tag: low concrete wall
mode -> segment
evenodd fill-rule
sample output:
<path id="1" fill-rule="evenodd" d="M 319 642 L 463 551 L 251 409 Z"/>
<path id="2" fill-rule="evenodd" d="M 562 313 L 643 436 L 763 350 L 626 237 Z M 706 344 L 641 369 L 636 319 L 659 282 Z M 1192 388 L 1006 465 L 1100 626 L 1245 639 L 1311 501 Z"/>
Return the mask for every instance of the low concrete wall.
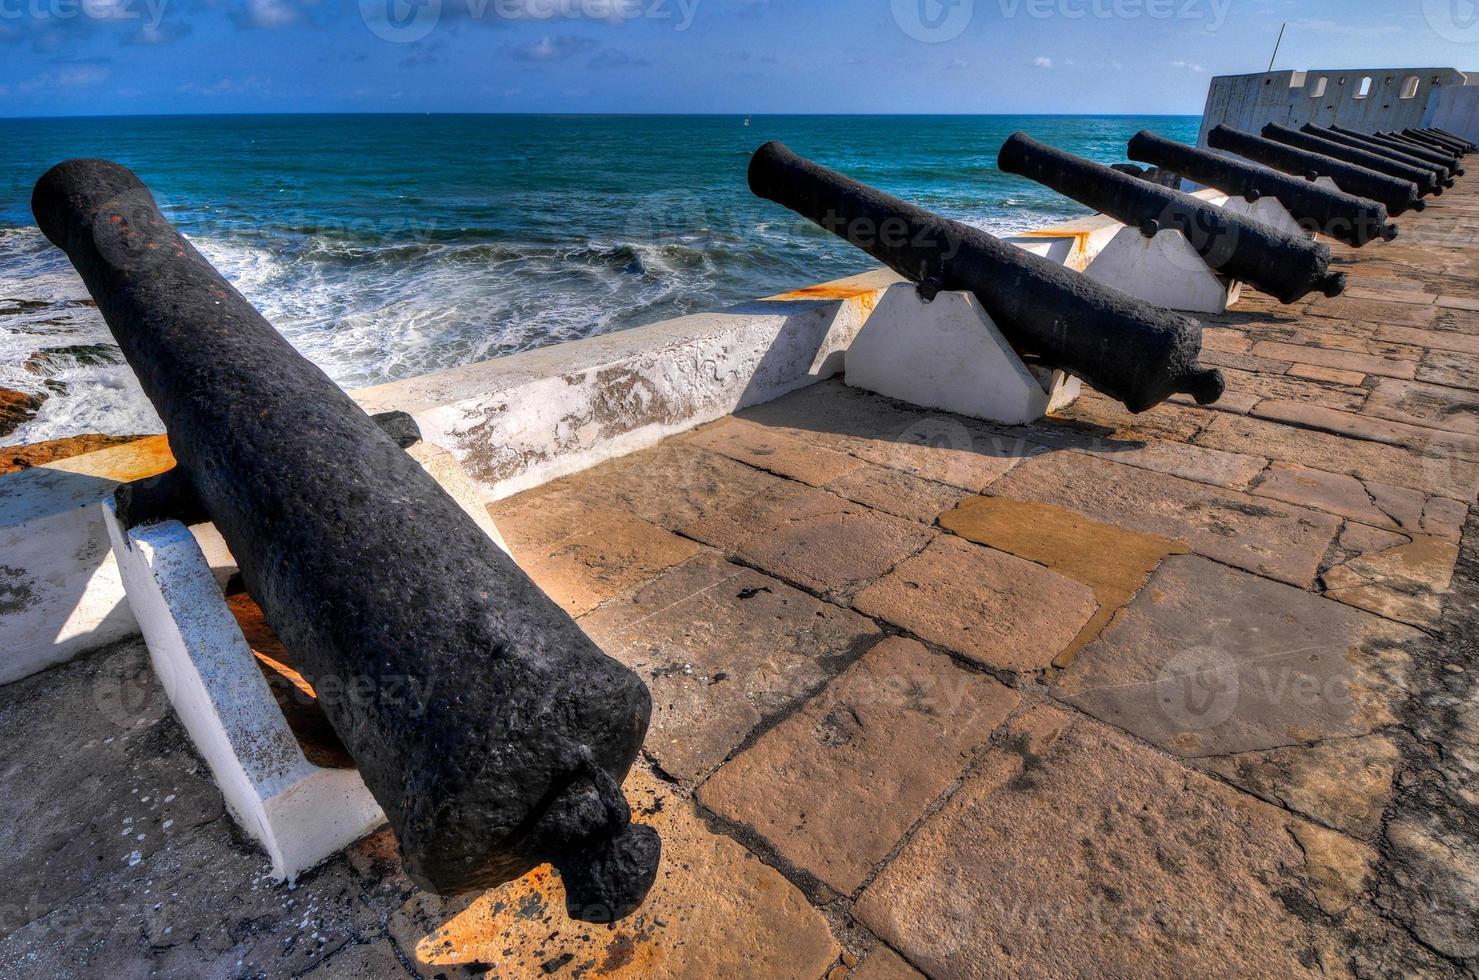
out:
<path id="1" fill-rule="evenodd" d="M 899 279 L 889 271 L 877 271 L 715 312 L 699 314 L 430 374 L 357 392 L 355 398 L 370 412 L 398 409 L 413 414 L 425 438 L 455 454 L 488 502 L 653 444 L 670 435 L 833 376 L 841 370 L 843 354 L 885 287 Z"/>

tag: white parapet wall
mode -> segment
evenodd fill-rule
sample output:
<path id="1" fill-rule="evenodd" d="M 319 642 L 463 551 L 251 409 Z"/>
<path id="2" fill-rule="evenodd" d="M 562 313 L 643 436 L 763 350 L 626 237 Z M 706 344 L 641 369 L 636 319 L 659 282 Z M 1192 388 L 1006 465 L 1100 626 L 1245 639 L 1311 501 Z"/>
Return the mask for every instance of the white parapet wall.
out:
<path id="1" fill-rule="evenodd" d="M 1435 125 L 1477 140 L 1476 89 L 1466 74 L 1452 68 L 1355 68 L 1347 69 L 1293 71 L 1287 70 L 1212 78 L 1202 120 L 1199 145 L 1206 147 L 1208 132 L 1220 124 L 1256 134 L 1270 122 L 1298 129 L 1309 122 L 1322 127 L 1337 125 L 1364 133 Z"/>

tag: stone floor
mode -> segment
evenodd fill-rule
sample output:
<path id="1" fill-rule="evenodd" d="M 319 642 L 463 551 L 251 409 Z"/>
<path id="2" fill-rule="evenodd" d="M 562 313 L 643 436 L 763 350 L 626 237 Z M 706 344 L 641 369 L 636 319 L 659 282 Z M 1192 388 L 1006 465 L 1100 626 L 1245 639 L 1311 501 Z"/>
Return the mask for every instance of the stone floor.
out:
<path id="1" fill-rule="evenodd" d="M 656 710 L 644 754 L 626 786 L 639 816 L 664 836 L 664 868 L 645 907 L 613 928 L 566 921 L 558 881 L 544 871 L 476 897 L 444 902 L 404 878 L 388 834 L 375 835 L 288 888 L 269 881 L 262 857 L 236 832 L 132 642 L 0 690 L 0 785 L 11 805 L 0 825 L 0 976 L 628 977 L 862 978 L 1040 976 L 1474 976 L 1479 969 L 1479 521 L 1471 513 L 1479 483 L 1479 184 L 1470 181 L 1405 219 L 1397 242 L 1335 252 L 1353 278 L 1345 297 L 1282 307 L 1254 294 L 1207 325 L 1207 359 L 1228 374 L 1228 397 L 1211 409 L 1173 402 L 1136 417 L 1091 392 L 1059 417 L 1028 427 L 992 426 L 912 408 L 828 382 L 497 504 L 492 510 L 518 559 L 606 650 L 648 679 Z"/>

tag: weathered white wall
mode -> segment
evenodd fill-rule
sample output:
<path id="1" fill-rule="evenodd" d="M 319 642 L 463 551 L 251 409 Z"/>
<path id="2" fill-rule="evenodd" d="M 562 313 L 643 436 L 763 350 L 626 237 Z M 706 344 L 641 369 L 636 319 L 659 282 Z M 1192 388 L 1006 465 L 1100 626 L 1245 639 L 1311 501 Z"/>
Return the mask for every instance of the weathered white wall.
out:
<path id="1" fill-rule="evenodd" d="M 1208 132 L 1220 124 L 1257 134 L 1270 121 L 1296 128 L 1312 122 L 1320 126 L 1336 125 L 1363 132 L 1422 127 L 1430 109 L 1465 88 L 1466 75 L 1452 68 L 1376 68 L 1356 69 L 1289 71 L 1214 77 L 1210 83 L 1198 144 L 1205 147 Z M 1403 98 L 1408 79 L 1417 79 L 1416 91 L 1410 98 Z M 1364 98 L 1360 94 L 1363 79 L 1371 79 L 1370 91 Z"/>

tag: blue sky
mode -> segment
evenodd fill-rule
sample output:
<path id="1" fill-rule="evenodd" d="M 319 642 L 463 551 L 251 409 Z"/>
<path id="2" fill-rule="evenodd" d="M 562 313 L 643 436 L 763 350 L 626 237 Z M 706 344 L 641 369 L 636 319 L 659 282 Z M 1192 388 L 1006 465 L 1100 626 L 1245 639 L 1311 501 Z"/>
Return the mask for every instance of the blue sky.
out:
<path id="1" fill-rule="evenodd" d="M 628 0 L 0 0 L 0 116 L 161 113 L 383 111 L 448 112 L 944 112 L 1196 113 L 1200 110 L 1209 75 L 1265 69 L 1281 22 L 1290 23 L 1277 68 L 1449 67 L 1479 69 L 1479 8 L 1473 0 Z"/>

